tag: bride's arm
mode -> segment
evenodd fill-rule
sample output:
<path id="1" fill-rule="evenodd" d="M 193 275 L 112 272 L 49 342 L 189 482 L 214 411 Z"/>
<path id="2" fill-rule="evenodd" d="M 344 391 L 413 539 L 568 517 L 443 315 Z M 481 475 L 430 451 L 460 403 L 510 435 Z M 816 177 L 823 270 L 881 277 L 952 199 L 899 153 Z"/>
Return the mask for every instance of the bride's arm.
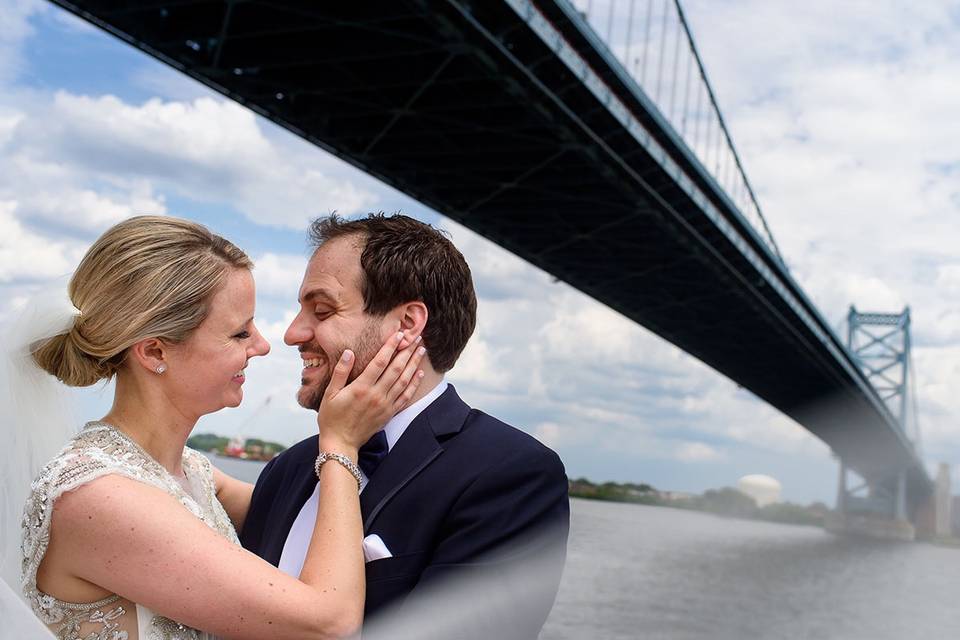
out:
<path id="1" fill-rule="evenodd" d="M 338 638 L 355 632 L 361 623 L 364 601 L 362 530 L 356 479 L 335 461 L 321 467 L 320 496 L 317 519 L 300 580 L 292 578 L 256 556 L 222 538 L 182 507 L 173 497 L 158 489 L 117 475 L 104 476 L 62 496 L 55 506 L 50 552 L 56 547 L 58 570 L 101 587 L 184 624 L 228 638 Z M 393 338 L 355 382 L 344 388 L 350 364 L 339 362 L 321 407 L 322 419 L 337 418 L 321 433 L 321 447 L 356 459 L 358 447 L 374 429 L 343 426 L 344 422 L 382 425 L 393 411 L 411 398 L 419 380 L 416 369 L 421 353 L 398 365 L 399 357 L 387 366 L 399 340 Z"/>
<path id="2" fill-rule="evenodd" d="M 241 532 L 248 512 L 254 488 L 253 484 L 236 479 L 213 466 L 213 473 L 216 490 L 216 496 L 231 520 L 237 532 Z"/>
<path id="3" fill-rule="evenodd" d="M 273 566 L 214 532 L 165 492 L 125 477 L 106 475 L 58 499 L 51 538 L 57 538 L 57 554 L 48 554 L 47 560 L 58 558 L 58 568 L 183 624 L 226 638 L 334 638 L 350 634 L 361 622 L 364 589 L 357 577 L 362 565 L 359 536 L 350 544 L 321 551 L 315 541 L 338 531 L 337 541 L 356 536 L 359 523 L 326 521 L 319 512 L 313 541 L 304 568 L 304 582 L 284 574 Z M 340 482 L 330 480 L 337 474 L 332 465 L 323 465 L 324 499 L 356 490 L 356 484 L 345 470 Z"/>

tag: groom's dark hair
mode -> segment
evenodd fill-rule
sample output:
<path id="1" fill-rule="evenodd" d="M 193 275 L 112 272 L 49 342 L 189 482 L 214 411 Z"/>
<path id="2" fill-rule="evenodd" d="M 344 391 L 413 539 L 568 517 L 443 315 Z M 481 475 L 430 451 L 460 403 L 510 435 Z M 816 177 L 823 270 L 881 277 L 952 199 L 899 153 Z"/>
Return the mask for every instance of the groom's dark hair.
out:
<path id="1" fill-rule="evenodd" d="M 357 236 L 364 243 L 360 260 L 364 278 L 360 285 L 366 312 L 372 315 L 382 316 L 398 305 L 413 301 L 423 302 L 428 311 L 428 320 L 422 336 L 434 369 L 442 373 L 452 368 L 473 332 L 476 324 L 476 296 L 470 270 L 463 256 L 444 233 L 422 222 L 401 214 L 386 215 L 380 211 L 355 220 L 346 220 L 336 215 L 318 218 L 311 225 L 309 235 L 314 251 L 331 239 L 346 236 Z"/>

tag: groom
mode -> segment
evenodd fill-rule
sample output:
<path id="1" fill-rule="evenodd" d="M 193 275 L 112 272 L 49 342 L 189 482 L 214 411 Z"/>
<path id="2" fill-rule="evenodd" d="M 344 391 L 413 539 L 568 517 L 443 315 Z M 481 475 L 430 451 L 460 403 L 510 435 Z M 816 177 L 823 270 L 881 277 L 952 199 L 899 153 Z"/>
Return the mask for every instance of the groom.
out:
<path id="1" fill-rule="evenodd" d="M 315 412 L 341 352 L 349 347 L 356 354 L 355 375 L 370 361 L 389 334 L 402 330 L 409 340 L 420 334 L 427 352 L 421 366 L 425 373 L 414 400 L 361 449 L 360 462 L 365 478 L 360 498 L 365 537 L 367 622 L 384 610 L 418 612 L 460 589 L 476 615 L 450 622 L 451 610 L 463 605 L 444 605 L 444 637 L 536 638 L 553 604 L 563 565 L 569 517 L 566 475 L 558 456 L 528 435 L 466 405 L 443 375 L 451 370 L 476 327 L 476 299 L 469 267 L 450 239 L 428 225 L 405 216 L 376 214 L 350 222 L 334 216 L 318 219 L 311 227 L 312 254 L 299 293 L 300 310 L 285 333 L 285 343 L 297 346 L 305 362 L 297 402 Z M 315 520 L 318 494 L 313 464 L 317 454 L 317 435 L 290 448 L 267 465 L 258 479 L 241 537 L 244 546 L 294 576 L 300 573 Z M 438 617 L 435 610 L 419 618 L 423 624 Z"/>

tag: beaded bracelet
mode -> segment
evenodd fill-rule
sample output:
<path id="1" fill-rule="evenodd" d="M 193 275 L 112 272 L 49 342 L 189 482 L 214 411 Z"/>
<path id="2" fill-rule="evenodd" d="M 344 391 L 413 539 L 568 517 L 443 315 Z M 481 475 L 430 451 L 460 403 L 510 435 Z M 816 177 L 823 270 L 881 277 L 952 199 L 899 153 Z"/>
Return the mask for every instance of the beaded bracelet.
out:
<path id="1" fill-rule="evenodd" d="M 362 479 L 361 471 L 357 465 L 345 455 L 331 452 L 320 452 L 315 462 L 314 469 L 319 480 L 322 465 L 328 461 L 333 460 L 339 463 L 353 475 L 357 482 L 359 492 L 361 487 Z"/>

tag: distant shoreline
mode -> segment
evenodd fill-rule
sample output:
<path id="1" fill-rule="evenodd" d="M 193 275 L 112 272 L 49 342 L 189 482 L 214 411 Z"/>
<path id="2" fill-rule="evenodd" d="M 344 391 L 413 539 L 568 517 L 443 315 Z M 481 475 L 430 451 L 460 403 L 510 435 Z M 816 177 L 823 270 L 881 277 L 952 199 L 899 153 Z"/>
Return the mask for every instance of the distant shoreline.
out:
<path id="1" fill-rule="evenodd" d="M 215 454 L 221 457 L 245 460 L 251 460 L 267 462 L 286 449 L 287 447 L 279 443 L 263 440 L 259 438 L 248 438 L 238 435 L 230 438 L 212 433 L 200 433 L 191 436 L 187 441 L 187 445 L 196 450 Z"/>
<path id="2" fill-rule="evenodd" d="M 597 485 L 583 477 L 569 482 L 569 496 L 581 499 L 665 507 L 705 512 L 733 518 L 788 524 L 823 527 L 824 519 L 830 509 L 821 502 L 806 506 L 783 502 L 779 502 L 758 506 L 755 500 L 738 490 L 730 487 L 706 491 L 702 494 L 680 492 L 660 491 L 648 484 L 618 483 L 608 482 Z"/>
<path id="3" fill-rule="evenodd" d="M 211 450 L 202 452 L 220 459 L 229 460 L 235 460 L 239 462 L 257 463 L 264 464 L 269 461 L 252 458 L 244 458 L 236 456 L 227 455 L 215 450 Z"/>

